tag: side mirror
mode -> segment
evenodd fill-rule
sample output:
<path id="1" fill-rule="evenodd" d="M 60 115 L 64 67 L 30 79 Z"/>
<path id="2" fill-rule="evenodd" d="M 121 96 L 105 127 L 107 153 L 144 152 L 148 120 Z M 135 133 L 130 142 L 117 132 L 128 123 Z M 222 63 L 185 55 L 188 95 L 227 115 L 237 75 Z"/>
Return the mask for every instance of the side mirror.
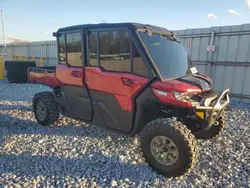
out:
<path id="1" fill-rule="evenodd" d="M 60 37 L 62 35 L 60 33 L 54 32 L 53 33 L 53 37 Z"/>

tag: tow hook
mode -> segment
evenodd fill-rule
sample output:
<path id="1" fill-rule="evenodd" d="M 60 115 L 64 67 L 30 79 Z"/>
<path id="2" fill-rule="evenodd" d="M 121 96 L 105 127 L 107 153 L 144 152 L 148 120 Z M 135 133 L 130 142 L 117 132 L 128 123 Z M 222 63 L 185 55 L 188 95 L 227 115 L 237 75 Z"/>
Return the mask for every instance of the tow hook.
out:
<path id="1" fill-rule="evenodd" d="M 216 120 L 214 123 L 215 126 L 218 126 L 219 124 L 218 120 L 217 122 Z"/>

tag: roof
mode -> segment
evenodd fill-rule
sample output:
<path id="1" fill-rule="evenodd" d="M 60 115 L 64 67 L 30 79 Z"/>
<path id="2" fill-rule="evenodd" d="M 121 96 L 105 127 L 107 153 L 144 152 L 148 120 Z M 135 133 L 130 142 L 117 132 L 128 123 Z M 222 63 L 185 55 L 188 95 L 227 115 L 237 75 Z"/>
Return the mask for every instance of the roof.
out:
<path id="1" fill-rule="evenodd" d="M 70 30 L 83 29 L 99 28 L 106 27 L 104 28 L 113 27 L 125 27 L 134 30 L 141 29 L 145 29 L 145 27 L 149 27 L 153 29 L 153 30 L 164 31 L 164 32 L 169 31 L 165 28 L 161 27 L 147 24 L 133 23 L 102 23 L 98 24 L 91 24 L 75 25 L 62 28 L 58 29 L 58 31 L 57 32 Z"/>

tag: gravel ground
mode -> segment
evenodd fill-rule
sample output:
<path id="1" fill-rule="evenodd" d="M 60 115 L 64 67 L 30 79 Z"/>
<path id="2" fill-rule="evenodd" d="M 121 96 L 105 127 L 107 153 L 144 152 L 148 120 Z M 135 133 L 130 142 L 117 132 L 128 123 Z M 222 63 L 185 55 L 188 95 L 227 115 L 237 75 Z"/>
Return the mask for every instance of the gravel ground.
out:
<path id="1" fill-rule="evenodd" d="M 245 104 L 231 103 L 227 127 L 223 133 L 219 138 L 207 141 L 198 141 L 199 149 L 199 160 L 195 169 L 188 175 L 184 177 L 172 179 L 167 179 L 156 173 L 143 161 L 139 146 L 138 139 L 134 138 L 130 138 L 114 133 L 67 118 L 61 116 L 59 121 L 51 127 L 43 127 L 37 124 L 31 110 L 31 101 L 34 94 L 40 91 L 49 90 L 47 87 L 38 85 L 24 84 L 10 84 L 5 80 L 0 82 L 0 185 L 5 186 L 25 187 L 64 186 L 71 185 L 75 187 L 178 187 L 249 187 L 250 183 L 250 110 L 250 106 Z"/>

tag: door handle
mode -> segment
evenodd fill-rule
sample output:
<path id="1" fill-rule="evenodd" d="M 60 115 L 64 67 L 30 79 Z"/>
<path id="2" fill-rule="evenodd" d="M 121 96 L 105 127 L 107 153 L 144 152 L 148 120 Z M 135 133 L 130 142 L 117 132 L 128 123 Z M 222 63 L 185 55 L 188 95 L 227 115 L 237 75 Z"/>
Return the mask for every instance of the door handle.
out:
<path id="1" fill-rule="evenodd" d="M 135 84 L 135 80 L 134 80 L 127 78 L 122 78 L 122 80 L 125 85 L 132 86 Z"/>
<path id="2" fill-rule="evenodd" d="M 81 72 L 79 71 L 72 71 L 72 76 L 74 77 L 81 78 Z"/>

